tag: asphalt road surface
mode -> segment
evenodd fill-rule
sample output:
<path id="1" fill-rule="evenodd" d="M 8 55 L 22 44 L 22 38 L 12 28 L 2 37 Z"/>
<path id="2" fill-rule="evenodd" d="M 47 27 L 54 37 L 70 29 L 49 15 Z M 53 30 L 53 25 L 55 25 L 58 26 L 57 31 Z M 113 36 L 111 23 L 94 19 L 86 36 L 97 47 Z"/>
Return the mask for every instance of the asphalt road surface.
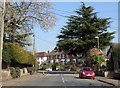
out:
<path id="1" fill-rule="evenodd" d="M 92 86 L 111 86 L 111 85 L 98 81 L 95 79 L 96 80 L 90 79 L 82 79 L 78 78 L 78 74 L 74 74 L 74 72 L 47 72 L 45 75 L 37 77 L 38 78 L 35 78 L 25 81 L 18 85 L 21 86 L 50 86 L 48 87 L 53 86 L 55 86 L 57 87 L 55 88 L 59 88 L 57 86 L 62 86 L 60 87 L 62 88 L 66 88 L 70 87 L 74 88 L 72 86 L 76 87 L 83 86 L 89 87 Z"/>

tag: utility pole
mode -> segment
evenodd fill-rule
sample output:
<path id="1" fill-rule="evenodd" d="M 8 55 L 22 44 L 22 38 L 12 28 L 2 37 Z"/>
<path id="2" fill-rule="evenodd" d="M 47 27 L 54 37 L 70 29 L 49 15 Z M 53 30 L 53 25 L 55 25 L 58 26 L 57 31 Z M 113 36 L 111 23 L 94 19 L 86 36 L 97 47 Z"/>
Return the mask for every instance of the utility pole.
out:
<path id="1" fill-rule="evenodd" d="M 33 33 L 33 55 L 35 55 L 35 35 Z"/>
<path id="2" fill-rule="evenodd" d="M 33 34 L 33 56 L 35 56 L 35 34 Z M 34 66 L 36 70 L 36 59 L 35 62 L 33 66 L 33 68 Z"/>
<path id="3" fill-rule="evenodd" d="M 3 45 L 3 41 L 4 29 L 4 22 L 5 10 L 5 2 L 7 1 L 4 0 L 3 3 L 3 7 L 2 20 L 2 25 L 0 35 L 0 86 L 2 86 L 1 81 L 2 83 L 2 57 Z"/>

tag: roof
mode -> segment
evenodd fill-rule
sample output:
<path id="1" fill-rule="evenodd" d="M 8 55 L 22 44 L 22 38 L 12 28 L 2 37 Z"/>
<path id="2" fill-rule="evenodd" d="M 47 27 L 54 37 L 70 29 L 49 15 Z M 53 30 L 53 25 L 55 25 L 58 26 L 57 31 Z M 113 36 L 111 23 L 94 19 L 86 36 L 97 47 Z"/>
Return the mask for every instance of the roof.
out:
<path id="1" fill-rule="evenodd" d="M 47 55 L 47 53 L 45 52 L 37 52 L 35 55 L 38 57 L 46 57 Z"/>
<path id="2" fill-rule="evenodd" d="M 90 50 L 90 56 L 98 55 L 102 55 L 103 53 L 100 49 L 94 48 Z"/>
<path id="3" fill-rule="evenodd" d="M 63 51 L 59 51 L 56 47 L 49 53 L 47 54 L 50 55 L 59 55 L 65 53 Z"/>

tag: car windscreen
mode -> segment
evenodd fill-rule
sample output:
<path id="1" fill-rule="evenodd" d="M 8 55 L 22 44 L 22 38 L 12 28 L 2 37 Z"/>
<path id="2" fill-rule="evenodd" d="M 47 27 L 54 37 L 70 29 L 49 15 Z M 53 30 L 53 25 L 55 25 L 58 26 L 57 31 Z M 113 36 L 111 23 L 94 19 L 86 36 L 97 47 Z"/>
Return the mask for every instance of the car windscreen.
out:
<path id="1" fill-rule="evenodd" d="M 92 68 L 84 68 L 81 70 L 89 71 L 93 71 Z"/>

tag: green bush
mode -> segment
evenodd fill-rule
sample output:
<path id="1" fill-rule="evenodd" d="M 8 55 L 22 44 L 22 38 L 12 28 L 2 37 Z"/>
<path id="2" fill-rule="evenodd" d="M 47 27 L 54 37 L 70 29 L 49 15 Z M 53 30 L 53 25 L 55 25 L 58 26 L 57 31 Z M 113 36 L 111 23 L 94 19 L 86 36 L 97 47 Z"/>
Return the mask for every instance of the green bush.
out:
<path id="1" fill-rule="evenodd" d="M 77 69 L 77 67 L 75 66 L 73 66 L 69 69 L 72 71 L 76 71 Z"/>
<path id="2" fill-rule="evenodd" d="M 11 67 L 16 67 L 16 64 L 19 68 L 19 65 L 25 65 L 23 64 L 30 65 L 34 65 L 35 64 L 35 60 L 36 60 L 35 56 L 32 55 L 32 54 L 25 50 L 23 48 L 16 44 L 10 43 L 5 43 L 3 49 L 3 62 L 5 62 L 9 67 L 9 64 L 13 66 Z"/>
<path id="3" fill-rule="evenodd" d="M 69 70 L 72 71 L 76 71 L 77 69 L 77 67 L 72 65 L 62 65 L 64 66 L 60 66 L 60 70 L 65 71 Z"/>
<path id="4" fill-rule="evenodd" d="M 17 45 L 13 44 L 11 44 L 10 48 L 11 46 L 11 53 L 13 58 L 11 59 L 13 59 L 17 62 L 21 64 L 25 64 L 28 63 L 28 56 L 29 56 L 27 51 L 26 51 L 21 47 Z"/>
<path id="5" fill-rule="evenodd" d="M 69 65 L 65 65 L 64 68 L 65 69 L 67 70 L 71 68 L 70 67 Z"/>
<path id="6" fill-rule="evenodd" d="M 91 57 L 92 64 L 102 64 L 100 63 L 105 62 L 105 58 L 103 56 L 99 55 L 96 55 Z"/>
<path id="7" fill-rule="evenodd" d="M 18 67 L 16 67 L 16 71 L 17 77 L 20 77 L 20 68 Z"/>
<path id="8" fill-rule="evenodd" d="M 33 73 L 34 75 L 35 69 L 35 67 L 27 67 L 28 74 L 29 72 L 31 76 Z"/>
<path id="9" fill-rule="evenodd" d="M 53 67 L 52 66 L 52 64 L 49 63 L 45 65 L 48 67 L 49 68 Z"/>
<path id="10" fill-rule="evenodd" d="M 17 78 L 17 76 L 16 69 L 14 67 L 10 67 L 10 73 L 12 77 L 13 78 Z"/>
<path id="11" fill-rule="evenodd" d="M 49 67 L 47 65 L 43 65 L 42 68 L 44 70 Z"/>
<path id="12" fill-rule="evenodd" d="M 12 57 L 10 53 L 11 52 L 9 47 L 7 43 L 6 42 L 3 46 L 2 59 L 3 57 L 2 62 L 5 64 L 3 65 L 5 68 L 5 70 L 7 66 L 8 68 L 11 62 Z"/>
<path id="13" fill-rule="evenodd" d="M 34 65 L 36 60 L 36 57 L 32 55 L 32 54 L 28 52 L 28 60 L 27 64 Z"/>
<path id="14" fill-rule="evenodd" d="M 55 67 L 59 69 L 57 70 L 61 70 L 61 66 L 57 66 Z"/>

